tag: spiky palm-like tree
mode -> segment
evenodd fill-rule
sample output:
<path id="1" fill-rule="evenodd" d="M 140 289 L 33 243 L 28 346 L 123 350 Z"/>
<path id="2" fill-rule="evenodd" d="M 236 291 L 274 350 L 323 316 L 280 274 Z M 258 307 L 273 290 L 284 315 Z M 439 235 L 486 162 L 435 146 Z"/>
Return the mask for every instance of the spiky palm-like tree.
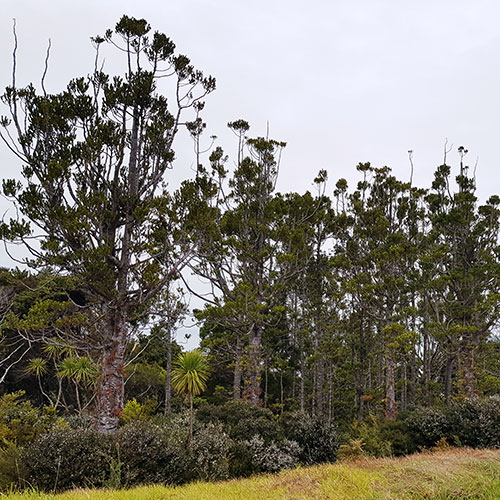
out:
<path id="1" fill-rule="evenodd" d="M 53 406 L 56 410 L 62 397 L 62 385 L 63 377 L 60 376 L 58 364 L 63 357 L 74 357 L 74 349 L 72 345 L 57 338 L 51 338 L 47 344 L 43 346 L 42 350 L 52 362 L 55 370 L 58 375 L 57 379 L 58 381 L 58 391 L 56 400 Z"/>
<path id="2" fill-rule="evenodd" d="M 193 397 L 198 395 L 206 389 L 206 384 L 209 374 L 209 366 L 205 356 L 198 350 L 193 351 L 180 354 L 174 364 L 172 372 L 172 387 L 176 392 L 188 395 L 190 407 L 190 425 L 189 438 L 191 443 L 192 438 L 193 420 Z"/>
<path id="3" fill-rule="evenodd" d="M 28 363 L 26 369 L 26 373 L 36 376 L 42 397 L 46 397 L 52 406 L 54 405 L 53 401 L 46 393 L 43 388 L 41 379 L 43 375 L 48 374 L 47 361 L 41 358 L 32 358 Z"/>
<path id="4" fill-rule="evenodd" d="M 68 379 L 72 381 L 75 387 L 75 391 L 76 399 L 79 411 L 80 413 L 82 410 L 79 389 L 80 384 L 88 386 L 97 380 L 98 370 L 89 358 L 82 356 L 78 356 L 76 357 L 68 357 L 61 361 L 58 373 L 59 377 Z"/>

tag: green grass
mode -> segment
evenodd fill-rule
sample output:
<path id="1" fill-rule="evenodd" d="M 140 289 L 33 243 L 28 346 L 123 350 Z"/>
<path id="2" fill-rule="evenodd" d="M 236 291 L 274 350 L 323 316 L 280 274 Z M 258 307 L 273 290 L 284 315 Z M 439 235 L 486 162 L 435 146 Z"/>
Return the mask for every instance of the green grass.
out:
<path id="1" fill-rule="evenodd" d="M 248 479 L 214 483 L 197 483 L 179 487 L 149 486 L 125 490 L 75 490 L 54 496 L 32 492 L 5 495 L 4 498 L 14 500 L 171 500 L 221 500 L 226 499 L 259 500 L 298 500 L 302 499 L 335 500 L 353 499 L 360 500 L 407 500 L 422 500 L 426 499 L 447 500 L 457 499 L 500 500 L 500 450 L 480 450 L 458 449 L 429 453 L 423 453 L 400 459 L 367 459 L 293 470 L 274 475 L 263 475 Z"/>

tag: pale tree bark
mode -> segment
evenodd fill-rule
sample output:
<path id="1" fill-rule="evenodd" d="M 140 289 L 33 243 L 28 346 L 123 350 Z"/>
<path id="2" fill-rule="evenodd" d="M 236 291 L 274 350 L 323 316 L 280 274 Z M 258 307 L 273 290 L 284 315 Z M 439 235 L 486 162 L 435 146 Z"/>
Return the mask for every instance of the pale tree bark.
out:
<path id="1" fill-rule="evenodd" d="M 262 391 L 260 386 L 261 382 L 262 340 L 262 328 L 254 324 L 249 332 L 248 360 L 247 377 L 247 381 L 245 389 L 245 399 L 255 406 L 260 406 L 260 396 Z"/>
<path id="2" fill-rule="evenodd" d="M 242 359 L 242 342 L 241 335 L 238 331 L 236 341 L 235 358 L 233 374 L 233 399 L 237 400 L 241 399 L 241 392 L 242 370 L 242 365 L 241 367 Z"/>

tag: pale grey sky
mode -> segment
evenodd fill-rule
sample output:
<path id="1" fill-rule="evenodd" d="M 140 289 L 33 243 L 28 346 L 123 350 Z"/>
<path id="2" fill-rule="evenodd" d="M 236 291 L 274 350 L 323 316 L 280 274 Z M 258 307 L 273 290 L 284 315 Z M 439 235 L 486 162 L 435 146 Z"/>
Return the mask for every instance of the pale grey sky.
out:
<path id="1" fill-rule="evenodd" d="M 474 164 L 478 156 L 478 189 L 481 199 L 500 191 L 498 138 L 500 131 L 500 29 L 500 2 L 493 0 L 354 0 L 348 1 L 242 0 L 88 0 L 70 3 L 66 0 L 2 0 L 0 26 L 0 88 L 10 83 L 12 43 L 12 18 L 16 18 L 19 41 L 18 62 L 18 83 L 39 82 L 48 38 L 53 42 L 47 85 L 50 91 L 60 90 L 69 78 L 91 72 L 94 54 L 88 38 L 114 26 L 122 14 L 146 18 L 154 29 L 168 33 L 182 53 L 189 55 L 196 66 L 217 78 L 217 91 L 206 100 L 207 135 L 215 134 L 229 153 L 235 146 L 225 127 L 227 122 L 241 117 L 251 122 L 253 135 L 264 135 L 268 120 L 272 138 L 287 141 L 278 188 L 282 191 L 306 191 L 319 168 L 328 170 L 330 191 L 339 177 L 346 177 L 352 186 L 358 180 L 355 165 L 369 160 L 375 166 L 389 165 L 399 178 L 409 178 L 408 149 L 414 150 L 415 184 L 429 187 L 434 169 L 442 161 L 444 141 L 469 148 L 469 163 Z M 20 165 L 0 143 L 0 169 L 2 178 L 17 175 Z M 179 150 L 175 176 L 186 176 L 192 161 L 189 148 Z M 4 250 L 0 247 L 0 264 L 9 265 Z M 0 200 L 2 214 L 8 205 Z M 448 159 L 457 160 L 454 152 Z"/>

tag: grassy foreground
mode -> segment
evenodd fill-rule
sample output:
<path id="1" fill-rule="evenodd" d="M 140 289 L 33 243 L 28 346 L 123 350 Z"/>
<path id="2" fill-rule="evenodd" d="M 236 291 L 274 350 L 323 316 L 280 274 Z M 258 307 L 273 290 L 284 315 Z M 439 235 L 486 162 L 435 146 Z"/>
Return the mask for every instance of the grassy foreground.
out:
<path id="1" fill-rule="evenodd" d="M 54 496 L 35 493 L 14 494 L 4 495 L 6 499 L 17 500 L 164 500 L 177 499 L 204 500 L 239 499 L 245 500 L 290 499 L 330 499 L 334 500 L 349 499 L 363 500 L 386 499 L 437 499 L 441 500 L 462 499 L 500 499 L 500 450 L 482 450 L 460 449 L 413 455 L 400 459 L 369 459 L 293 470 L 274 475 L 264 475 L 242 480 L 234 480 L 216 483 L 197 483 L 179 487 L 150 486 L 118 491 L 108 490 L 75 490 Z"/>

